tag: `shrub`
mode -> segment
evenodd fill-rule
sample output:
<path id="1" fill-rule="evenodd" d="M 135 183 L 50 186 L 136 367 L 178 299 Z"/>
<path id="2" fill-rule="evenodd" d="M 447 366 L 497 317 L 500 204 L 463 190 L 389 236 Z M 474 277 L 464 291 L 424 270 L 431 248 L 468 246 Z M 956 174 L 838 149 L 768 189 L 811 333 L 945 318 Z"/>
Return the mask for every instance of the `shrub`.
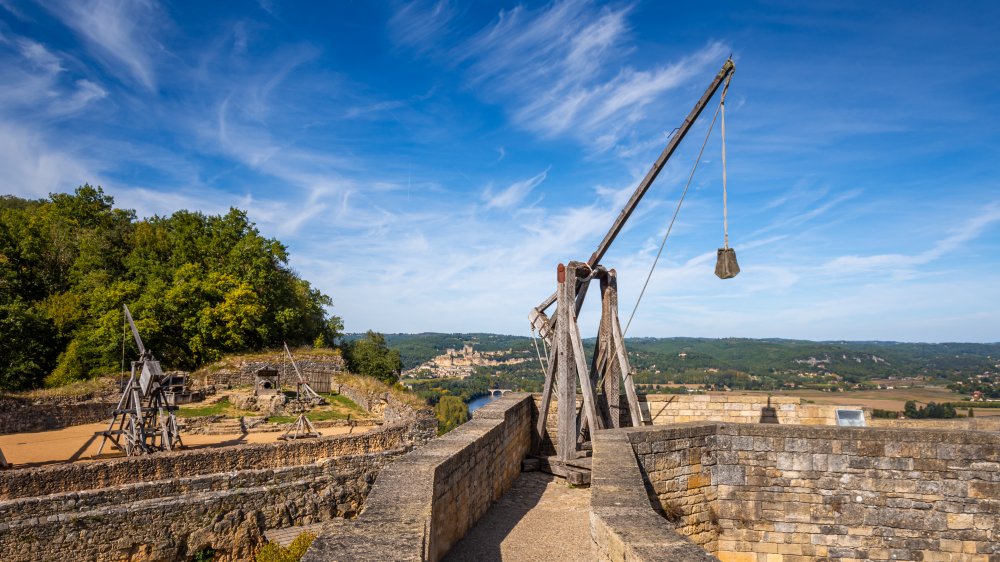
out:
<path id="1" fill-rule="evenodd" d="M 288 547 L 284 547 L 278 544 L 268 542 L 258 551 L 254 558 L 255 562 L 298 562 L 302 557 L 315 539 L 316 535 L 308 532 L 304 532 L 294 539 Z"/>

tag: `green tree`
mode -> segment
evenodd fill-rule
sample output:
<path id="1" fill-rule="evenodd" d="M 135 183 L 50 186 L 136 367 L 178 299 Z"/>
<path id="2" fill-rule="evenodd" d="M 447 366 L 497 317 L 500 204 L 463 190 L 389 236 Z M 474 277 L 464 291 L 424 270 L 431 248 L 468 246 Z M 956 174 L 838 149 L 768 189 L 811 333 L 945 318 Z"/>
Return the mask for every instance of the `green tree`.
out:
<path id="1" fill-rule="evenodd" d="M 0 389 L 19 390 L 38 386 L 55 365 L 57 336 L 55 328 L 43 315 L 22 301 L 16 301 L 9 304 L 0 304 Z"/>
<path id="2" fill-rule="evenodd" d="M 916 405 L 915 401 L 909 400 L 904 405 L 904 414 L 906 418 L 911 419 L 916 419 L 921 417 Z"/>
<path id="3" fill-rule="evenodd" d="M 397 382 L 402 368 L 402 362 L 398 351 L 388 348 L 384 335 L 373 331 L 369 330 L 364 338 L 350 342 L 344 346 L 344 354 L 349 369 L 355 373 L 376 378 L 388 384 L 393 384 Z"/>
<path id="4" fill-rule="evenodd" d="M 466 422 L 469 417 L 467 406 L 458 396 L 442 396 L 435 407 L 435 412 L 438 422 L 438 434 L 440 435 L 448 432 Z"/>
<path id="5" fill-rule="evenodd" d="M 317 343 L 334 344 L 342 328 L 341 320 L 327 312 L 333 301 L 289 269 L 287 249 L 279 241 L 262 236 L 243 210 L 233 209 L 219 217 L 181 210 L 170 216 L 137 220 L 134 211 L 114 208 L 114 200 L 99 187 L 85 185 L 68 194 L 52 194 L 46 200 L 28 200 L 0 195 L 0 305 L 5 305 L 0 333 L 9 337 L 0 353 L 0 390 L 59 384 L 117 370 L 121 359 L 123 303 L 129 305 L 145 343 L 167 367 L 192 369 L 230 353 L 280 347 L 283 341 L 295 346 Z M 131 338 L 126 338 L 126 347 L 135 353 Z"/>

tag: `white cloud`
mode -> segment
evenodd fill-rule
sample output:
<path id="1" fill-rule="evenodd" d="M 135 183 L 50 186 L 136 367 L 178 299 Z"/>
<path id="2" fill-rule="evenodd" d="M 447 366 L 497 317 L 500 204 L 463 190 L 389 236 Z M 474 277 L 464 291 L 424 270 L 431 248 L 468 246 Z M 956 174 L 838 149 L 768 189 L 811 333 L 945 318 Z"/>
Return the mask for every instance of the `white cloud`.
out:
<path id="1" fill-rule="evenodd" d="M 694 77 L 703 75 L 705 69 L 723 60 L 728 49 L 722 43 L 712 43 L 675 63 L 643 70 L 622 63 L 623 55 L 628 51 L 629 29 L 626 19 L 631 7 L 596 7 L 586 1 L 570 0 L 555 3 L 533 12 L 521 6 L 500 13 L 499 22 L 452 50 L 452 56 L 467 63 L 471 84 L 483 97 L 507 105 L 518 125 L 547 137 L 570 135 L 600 151 L 613 148 L 645 118 L 647 107 Z"/>
<path id="2" fill-rule="evenodd" d="M 86 182 L 97 183 L 97 176 L 90 164 L 67 152 L 51 148 L 42 135 L 13 123 L 0 121 L 0 183 L 4 190 L 15 195 L 31 198 L 43 197 L 52 192 L 61 192 Z"/>
<path id="3" fill-rule="evenodd" d="M 46 8 L 83 38 L 112 72 L 122 77 L 130 77 L 148 90 L 156 90 L 157 84 L 154 56 L 162 49 L 153 36 L 160 26 L 162 16 L 158 6 L 151 0 L 137 0 L 126 2 L 110 0 L 79 0 L 65 1 L 55 0 L 46 3 Z"/>
<path id="4" fill-rule="evenodd" d="M 828 271 L 846 275 L 850 275 L 876 271 L 881 271 L 893 274 L 905 273 L 905 270 L 927 264 L 940 258 L 964 244 L 979 237 L 995 223 L 1000 222 L 1000 201 L 989 204 L 980 214 L 969 219 L 951 231 L 949 235 L 935 243 L 925 251 L 910 255 L 904 254 L 885 254 L 865 256 L 841 256 L 829 261 L 824 267 Z"/>
<path id="5" fill-rule="evenodd" d="M 415 0 L 398 9 L 387 22 L 393 40 L 399 45 L 416 49 L 420 51 L 427 51 L 433 49 L 439 38 L 448 31 L 448 26 L 455 15 L 455 9 L 445 0 L 434 2 Z"/>
<path id="6" fill-rule="evenodd" d="M 533 189 L 542 183 L 546 179 L 549 169 L 547 169 L 530 178 L 513 183 L 505 189 L 497 193 L 493 193 L 491 188 L 487 188 L 483 194 L 483 198 L 486 202 L 487 208 L 492 208 L 509 209 L 520 203 Z"/>

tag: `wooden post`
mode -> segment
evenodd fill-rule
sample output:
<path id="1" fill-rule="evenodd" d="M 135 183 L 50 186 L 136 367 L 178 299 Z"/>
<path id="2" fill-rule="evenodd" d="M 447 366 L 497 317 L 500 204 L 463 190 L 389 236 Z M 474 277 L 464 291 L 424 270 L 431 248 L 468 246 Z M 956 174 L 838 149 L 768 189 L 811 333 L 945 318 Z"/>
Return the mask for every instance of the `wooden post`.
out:
<path id="1" fill-rule="evenodd" d="M 602 428 L 603 424 L 599 420 L 596 409 L 596 399 L 586 364 L 586 357 L 576 319 L 577 313 L 577 306 L 573 306 L 569 312 L 569 321 L 564 328 L 569 334 L 572 347 L 571 352 L 575 368 L 580 385 L 582 396 L 582 408 L 591 431 Z M 576 285 L 577 273 L 583 265 L 578 262 L 570 262 L 567 271 L 566 291 L 568 300 L 573 303 L 580 304 L 576 297 Z"/>
<path id="2" fill-rule="evenodd" d="M 572 377 L 570 364 L 571 342 L 568 328 L 574 304 L 569 296 L 566 266 L 560 263 L 557 270 L 558 284 L 558 296 L 556 330 L 554 344 L 557 348 L 556 366 L 557 380 L 558 436 L 557 455 L 560 460 L 567 461 L 575 459 L 577 427 L 575 382 Z M 575 278 L 570 281 L 575 284 Z"/>
<path id="3" fill-rule="evenodd" d="M 550 350 L 541 401 L 538 410 L 538 417 L 536 431 L 538 447 L 540 447 L 544 439 L 546 432 L 547 419 L 551 398 L 553 386 L 553 378 L 556 372 L 557 358 L 557 347 L 553 345 Z"/>
<path id="4" fill-rule="evenodd" d="M 614 354 L 618 344 L 613 337 L 613 331 L 611 327 L 613 312 L 617 307 L 616 283 L 613 270 L 601 278 L 602 314 L 598 340 L 602 346 L 602 351 L 606 354 Z M 602 391 L 606 401 L 609 420 L 611 427 L 621 427 L 620 404 L 620 395 L 621 371 L 617 366 L 617 362 L 608 360 L 604 364 Z"/>
<path id="5" fill-rule="evenodd" d="M 609 290 L 614 298 L 614 305 L 610 309 L 612 316 L 611 325 L 615 348 L 620 370 L 625 386 L 627 399 L 629 404 L 630 414 L 633 426 L 637 427 L 645 424 L 643 420 L 630 366 L 628 362 L 623 338 L 617 311 L 617 287 L 615 271 L 610 269 L 609 276 Z"/>

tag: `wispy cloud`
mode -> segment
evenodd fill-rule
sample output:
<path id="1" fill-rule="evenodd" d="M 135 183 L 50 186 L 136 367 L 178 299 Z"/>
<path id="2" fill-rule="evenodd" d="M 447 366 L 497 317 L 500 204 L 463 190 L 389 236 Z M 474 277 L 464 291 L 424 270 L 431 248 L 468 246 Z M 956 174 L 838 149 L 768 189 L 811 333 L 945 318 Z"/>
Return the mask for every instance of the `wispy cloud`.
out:
<path id="1" fill-rule="evenodd" d="M 727 49 L 722 43 L 712 43 L 674 63 L 647 69 L 638 69 L 625 63 L 624 56 L 629 50 L 629 27 L 627 19 L 632 7 L 597 7 L 583 0 L 567 0 L 532 11 L 522 6 L 500 13 L 498 22 L 452 50 L 452 56 L 467 63 L 471 86 L 484 97 L 508 106 L 518 124 L 545 137 L 570 135 L 600 150 L 614 148 L 646 115 L 646 107 L 724 58 Z"/>
<path id="2" fill-rule="evenodd" d="M 392 38 L 398 45 L 416 49 L 422 53 L 433 49 L 443 35 L 447 32 L 449 24 L 456 15 L 455 8 L 446 0 L 429 1 L 417 0 L 408 3 L 396 11 L 389 20 L 387 24 Z"/>
<path id="3" fill-rule="evenodd" d="M 487 208 L 509 209 L 522 202 L 529 193 L 546 179 L 549 169 L 547 169 L 530 178 L 513 183 L 506 188 L 494 194 L 492 187 L 488 187 L 483 194 L 483 198 L 486 203 Z"/>
<path id="4" fill-rule="evenodd" d="M 120 2 L 112 0 L 75 0 L 69 1 L 53 0 L 45 3 L 46 8 L 85 40 L 100 60 L 104 61 L 109 70 L 121 77 L 130 78 L 148 90 L 156 90 L 157 84 L 154 56 L 163 49 L 155 37 L 164 17 L 157 4 L 151 0 L 138 0 L 127 2 Z"/>
<path id="5" fill-rule="evenodd" d="M 933 244 L 930 248 L 915 254 L 884 254 L 865 256 L 841 256 L 830 261 L 825 265 L 826 270 L 848 275 L 879 271 L 891 274 L 905 273 L 905 270 L 924 265 L 941 258 L 964 244 L 981 236 L 994 224 L 1000 222 L 1000 202 L 992 202 L 981 213 L 969 219 L 954 229 L 947 236 Z"/>

